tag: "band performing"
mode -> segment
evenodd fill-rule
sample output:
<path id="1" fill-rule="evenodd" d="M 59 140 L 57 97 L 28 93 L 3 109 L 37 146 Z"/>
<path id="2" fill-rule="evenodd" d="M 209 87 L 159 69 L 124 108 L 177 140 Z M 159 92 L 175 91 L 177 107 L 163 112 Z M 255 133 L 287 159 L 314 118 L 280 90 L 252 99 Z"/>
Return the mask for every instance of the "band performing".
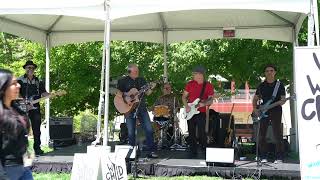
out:
<path id="1" fill-rule="evenodd" d="M 130 64 L 127 69 L 128 73 L 119 80 L 117 87 L 118 91 L 115 96 L 114 100 L 114 104 L 119 113 L 124 114 L 125 122 L 122 126 L 128 132 L 123 134 L 119 137 L 123 144 L 129 143 L 129 145 L 134 146 L 141 143 L 136 136 L 138 130 L 143 130 L 145 134 L 145 138 L 142 143 L 144 143 L 148 152 L 147 158 L 158 158 L 157 151 L 164 149 L 170 149 L 185 148 L 189 153 L 190 158 L 196 158 L 198 154 L 204 154 L 207 146 L 217 146 L 230 147 L 234 146 L 235 140 L 234 130 L 231 126 L 232 115 L 230 115 L 227 127 L 221 145 L 216 138 L 214 134 L 218 133 L 213 129 L 210 121 L 217 119 L 219 113 L 210 108 L 216 96 L 213 85 L 206 80 L 206 69 L 202 66 L 196 66 L 192 71 L 192 79 L 186 83 L 182 93 L 173 93 L 171 84 L 168 82 L 161 83 L 161 88 L 162 94 L 155 102 L 150 109 L 154 115 L 152 123 L 149 116 L 146 103 L 146 96 L 150 96 L 157 83 L 147 83 L 145 79 L 139 75 L 139 67 L 135 64 Z M 259 142 L 259 159 L 263 163 L 268 161 L 267 156 L 268 150 L 266 137 L 267 129 L 271 126 L 276 142 L 276 154 L 274 163 L 281 163 L 284 157 L 284 151 L 281 133 L 281 127 L 282 105 L 287 101 L 284 85 L 278 80 L 275 77 L 277 69 L 274 65 L 270 64 L 265 66 L 264 70 L 265 80 L 258 86 L 252 102 L 253 110 L 251 116 L 254 123 L 260 132 L 258 135 Z M 188 136 L 182 136 L 179 130 L 179 119 L 187 121 Z M 179 112 L 181 117 L 177 118 Z M 232 109 L 233 112 L 234 103 Z"/>

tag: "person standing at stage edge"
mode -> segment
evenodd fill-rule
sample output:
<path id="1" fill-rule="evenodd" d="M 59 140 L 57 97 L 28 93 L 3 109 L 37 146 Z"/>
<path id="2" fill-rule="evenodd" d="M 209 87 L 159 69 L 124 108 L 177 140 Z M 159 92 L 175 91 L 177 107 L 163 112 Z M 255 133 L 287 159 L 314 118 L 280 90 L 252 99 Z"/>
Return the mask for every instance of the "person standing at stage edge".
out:
<path id="1" fill-rule="evenodd" d="M 137 111 L 137 118 L 134 118 L 134 115 L 136 111 L 136 109 L 135 109 L 131 112 L 129 114 L 125 115 L 126 124 L 128 129 L 128 133 L 129 145 L 134 146 L 136 145 L 136 137 L 135 132 L 137 119 L 139 119 L 140 122 L 145 132 L 146 140 L 147 147 L 149 152 L 147 156 L 150 158 L 156 158 L 159 156 L 153 151 L 155 151 L 155 147 L 153 133 L 153 127 L 152 129 L 150 118 L 147 109 L 145 101 L 145 98 L 143 97 L 140 104 L 141 105 L 136 108 L 140 108 Z M 128 67 L 128 75 L 120 79 L 117 86 L 119 91 L 117 92 L 117 96 L 123 97 L 124 93 L 128 92 L 133 88 L 137 88 L 135 89 L 139 90 L 148 83 L 146 81 L 143 77 L 139 77 L 139 70 L 137 65 L 135 64 L 130 64 Z M 150 95 L 152 91 L 148 90 L 145 95 Z"/>
<path id="2" fill-rule="evenodd" d="M 269 100 L 273 101 L 270 103 L 276 103 L 277 106 L 267 111 L 267 117 L 260 120 L 259 146 L 260 158 L 263 163 L 267 162 L 267 158 L 268 148 L 267 144 L 266 139 L 267 130 L 270 123 L 272 126 L 273 136 L 276 143 L 276 159 L 274 163 L 278 163 L 282 162 L 283 158 L 283 148 L 281 130 L 282 105 L 285 103 L 285 87 L 280 81 L 275 79 L 276 71 L 277 70 L 275 66 L 271 64 L 265 66 L 264 71 L 265 77 L 265 81 L 260 84 L 257 88 L 255 95 L 253 99 L 253 113 L 257 114 L 258 110 L 258 103 L 261 99 L 262 102 L 261 105 L 266 104 Z"/>
<path id="3" fill-rule="evenodd" d="M 20 94 L 22 98 L 31 100 L 29 98 L 36 99 L 43 97 L 50 95 L 49 94 L 46 90 L 43 82 L 38 79 L 39 78 L 34 75 L 35 70 L 37 67 L 37 65 L 33 63 L 33 61 L 28 60 L 23 67 L 25 70 L 25 74 L 22 76 L 18 78 L 18 82 L 21 86 Z M 41 142 L 40 138 L 41 132 L 40 133 L 41 119 L 40 107 L 39 103 L 35 104 L 34 103 L 34 108 L 28 111 L 27 113 L 31 121 L 32 129 L 33 133 L 34 141 L 33 147 L 36 155 L 42 155 L 44 152 L 40 149 Z"/>
<path id="4" fill-rule="evenodd" d="M 199 114 L 195 114 L 188 122 L 188 132 L 189 132 L 191 156 L 193 157 L 197 155 L 197 144 L 196 129 L 198 128 L 199 143 L 202 150 L 205 150 L 206 146 L 206 134 L 205 130 L 206 118 L 206 106 L 211 105 L 213 101 L 214 91 L 213 85 L 205 80 L 205 68 L 201 66 L 198 66 L 193 69 L 193 80 L 189 81 L 186 85 L 182 96 L 182 100 L 187 113 L 192 109 L 188 105 L 188 103 L 192 103 L 194 101 L 199 97 L 201 101 L 198 105 Z"/>

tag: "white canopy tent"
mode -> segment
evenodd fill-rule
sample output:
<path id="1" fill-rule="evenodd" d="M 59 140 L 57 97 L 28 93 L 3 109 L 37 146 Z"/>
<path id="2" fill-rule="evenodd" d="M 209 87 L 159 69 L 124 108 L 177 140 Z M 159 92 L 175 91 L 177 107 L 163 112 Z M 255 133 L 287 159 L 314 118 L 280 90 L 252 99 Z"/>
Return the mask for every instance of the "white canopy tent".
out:
<path id="1" fill-rule="evenodd" d="M 311 13 L 312 7 L 316 8 L 316 4 L 311 7 L 311 0 L 223 0 L 225 1 L 211 0 L 185 1 L 186 0 L 140 0 L 136 1 L 128 0 L 115 0 L 110 2 L 111 11 L 110 18 L 112 21 L 111 34 L 111 40 L 121 40 L 140 41 L 160 43 L 164 42 L 163 32 L 167 32 L 167 43 L 179 42 L 188 40 L 209 39 L 223 38 L 222 33 L 223 28 L 236 28 L 236 38 L 264 39 L 279 41 L 294 42 L 294 37 L 298 32 L 305 17 Z M 17 0 L 1 2 L 0 13 L 1 30 L 7 32 L 21 36 L 31 40 L 45 44 L 46 38 L 46 34 L 50 33 L 50 42 L 52 46 L 61 45 L 71 43 L 103 40 L 104 25 L 103 22 L 105 18 L 103 0 L 79 0 L 81 1 L 72 0 L 67 3 L 61 0 L 57 1 L 47 1 L 35 0 L 26 2 Z M 97 19 L 88 21 L 86 18 L 92 18 Z"/>
<path id="2" fill-rule="evenodd" d="M 108 0 L 104 2 L 100 0 L 73 0 L 66 3 L 61 0 L 52 2 L 48 1 L 35 0 L 22 3 L 22 1 L 14 0 L 1 2 L 0 13 L 0 31 L 11 33 L 45 44 L 49 47 L 71 43 L 101 40 L 105 37 L 106 61 L 105 78 L 109 80 L 109 46 L 110 40 L 129 40 L 162 43 L 164 44 L 164 73 L 167 78 L 166 45 L 169 43 L 200 39 L 213 39 L 222 38 L 222 32 L 225 27 L 235 29 L 235 38 L 262 39 L 291 42 L 297 45 L 297 35 L 305 16 L 309 17 L 308 41 L 309 45 L 314 45 L 314 36 L 319 46 L 319 30 L 317 4 L 317 0 L 226 0 L 222 1 L 214 0 L 200 0 L 196 1 L 176 0 L 135 0 Z M 49 53 L 47 53 L 47 80 L 49 84 Z M 107 94 L 109 85 L 107 80 L 105 85 Z M 108 98 L 104 104 L 108 110 Z M 103 35 L 105 30 L 107 31 L 104 37 Z"/>

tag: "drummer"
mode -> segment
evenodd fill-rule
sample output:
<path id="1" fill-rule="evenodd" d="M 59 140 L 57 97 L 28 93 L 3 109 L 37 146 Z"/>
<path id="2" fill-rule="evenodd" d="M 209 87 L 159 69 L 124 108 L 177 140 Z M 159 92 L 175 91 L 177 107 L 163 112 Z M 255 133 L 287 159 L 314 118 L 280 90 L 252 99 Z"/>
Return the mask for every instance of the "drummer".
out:
<path id="1" fill-rule="evenodd" d="M 155 108 L 161 106 L 166 106 L 166 108 L 169 108 L 169 114 L 164 117 L 157 117 L 156 113 L 155 115 L 155 120 L 157 121 L 161 121 L 168 120 L 168 118 L 172 119 L 173 120 L 174 105 L 174 101 L 175 103 L 176 110 L 179 106 L 179 100 L 172 91 L 172 89 L 171 84 L 167 82 L 163 86 L 163 90 L 162 88 L 163 95 L 158 98 L 154 104 L 154 106 Z"/>

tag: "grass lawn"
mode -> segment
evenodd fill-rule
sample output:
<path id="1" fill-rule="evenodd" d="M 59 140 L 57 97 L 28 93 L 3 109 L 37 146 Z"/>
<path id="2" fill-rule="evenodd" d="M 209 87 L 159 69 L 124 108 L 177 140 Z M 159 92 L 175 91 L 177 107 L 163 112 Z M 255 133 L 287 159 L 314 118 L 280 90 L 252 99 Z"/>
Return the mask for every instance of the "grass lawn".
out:
<path id="1" fill-rule="evenodd" d="M 61 173 L 33 173 L 34 180 L 70 180 L 71 178 L 71 174 Z"/>

